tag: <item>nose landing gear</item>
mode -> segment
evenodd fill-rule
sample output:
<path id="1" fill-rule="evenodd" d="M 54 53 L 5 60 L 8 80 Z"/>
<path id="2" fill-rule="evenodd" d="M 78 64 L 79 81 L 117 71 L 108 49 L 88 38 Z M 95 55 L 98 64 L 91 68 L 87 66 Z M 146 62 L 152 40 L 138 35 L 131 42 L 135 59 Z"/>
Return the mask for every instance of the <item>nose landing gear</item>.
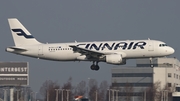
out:
<path id="1" fill-rule="evenodd" d="M 95 65 L 94 62 L 96 61 L 93 61 L 93 63 L 90 68 L 92 69 L 90 70 L 95 70 L 97 71 L 101 68 L 98 66 L 98 62 L 97 60 Z"/>

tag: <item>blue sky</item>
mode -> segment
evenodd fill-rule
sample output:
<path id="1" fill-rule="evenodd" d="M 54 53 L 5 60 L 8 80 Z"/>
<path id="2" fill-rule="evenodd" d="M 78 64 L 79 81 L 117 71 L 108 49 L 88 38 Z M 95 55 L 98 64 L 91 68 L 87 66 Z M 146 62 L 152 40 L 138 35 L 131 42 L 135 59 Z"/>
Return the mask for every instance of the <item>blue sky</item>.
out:
<path id="1" fill-rule="evenodd" d="M 105 63 L 100 63 L 100 68 L 101 67 L 99 71 L 92 71 L 90 68 L 91 62 L 57 62 L 44 60 L 40 60 L 32 58 L 17 55 L 5 52 L 5 48 L 9 46 L 13 46 L 14 44 L 7 20 L 9 18 L 18 18 L 21 22 L 33 35 L 38 41 L 51 43 L 52 42 L 74 42 L 74 40 L 78 41 L 96 41 L 138 39 L 145 39 L 149 38 L 163 41 L 174 48 L 176 52 L 170 57 L 176 57 L 180 59 L 179 45 L 180 25 L 180 12 L 179 14 L 180 6 L 179 7 L 180 1 L 176 0 L 168 1 L 170 0 L 155 0 L 151 1 L 137 0 L 115 0 L 111 1 L 107 0 L 100 0 L 96 1 L 88 0 L 31 0 L 27 1 L 21 0 L 11 1 L 3 0 L 0 4 L 0 29 L 1 33 L 0 42 L 0 61 L 25 61 L 29 62 L 30 70 L 30 86 L 34 91 L 38 91 L 42 84 L 46 80 L 52 80 L 57 81 L 62 84 L 67 81 L 69 77 L 73 77 L 73 83 L 76 84 L 83 80 L 88 81 L 88 78 L 96 79 L 99 82 L 106 80 L 110 83 L 111 81 L 111 68 L 117 68 L 121 66 L 109 65 Z M 126 66 L 131 66 L 135 65 L 135 60 L 128 60 Z"/>

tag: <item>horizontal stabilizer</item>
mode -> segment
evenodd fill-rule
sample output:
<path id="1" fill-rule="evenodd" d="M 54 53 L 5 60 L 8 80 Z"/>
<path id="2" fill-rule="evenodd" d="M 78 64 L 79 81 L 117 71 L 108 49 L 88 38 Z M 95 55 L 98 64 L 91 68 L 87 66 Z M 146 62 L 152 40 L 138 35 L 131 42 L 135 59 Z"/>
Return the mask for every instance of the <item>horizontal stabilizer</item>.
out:
<path id="1" fill-rule="evenodd" d="M 13 47 L 9 47 L 5 50 L 8 51 L 9 49 L 13 49 L 15 51 L 26 51 L 28 50 L 21 47 L 15 47 L 11 46 Z"/>

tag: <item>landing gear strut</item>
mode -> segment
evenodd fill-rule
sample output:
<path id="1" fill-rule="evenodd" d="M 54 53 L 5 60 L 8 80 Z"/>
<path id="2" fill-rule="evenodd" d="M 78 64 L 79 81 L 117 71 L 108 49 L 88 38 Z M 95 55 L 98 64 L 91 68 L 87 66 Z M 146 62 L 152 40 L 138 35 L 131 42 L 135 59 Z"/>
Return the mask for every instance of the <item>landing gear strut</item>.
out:
<path id="1" fill-rule="evenodd" d="M 153 62 L 152 56 L 150 59 L 149 57 L 150 63 L 150 67 L 153 68 L 154 67 Z"/>
<path id="2" fill-rule="evenodd" d="M 93 63 L 90 68 L 92 69 L 90 70 L 94 70 L 98 71 L 100 67 L 98 66 L 98 62 L 97 60 L 95 65 L 94 63 L 96 62 L 94 60 Z"/>

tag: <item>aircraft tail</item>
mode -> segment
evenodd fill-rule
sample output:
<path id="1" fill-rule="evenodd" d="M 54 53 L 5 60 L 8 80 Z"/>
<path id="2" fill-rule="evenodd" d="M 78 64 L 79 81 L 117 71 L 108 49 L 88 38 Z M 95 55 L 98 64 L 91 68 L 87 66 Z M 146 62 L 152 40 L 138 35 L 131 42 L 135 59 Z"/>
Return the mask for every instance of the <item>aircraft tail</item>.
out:
<path id="1" fill-rule="evenodd" d="M 42 44 L 36 40 L 30 33 L 18 20 L 19 19 L 13 18 L 9 18 L 8 20 L 10 28 L 14 41 L 15 46 L 31 45 L 36 44 Z"/>

